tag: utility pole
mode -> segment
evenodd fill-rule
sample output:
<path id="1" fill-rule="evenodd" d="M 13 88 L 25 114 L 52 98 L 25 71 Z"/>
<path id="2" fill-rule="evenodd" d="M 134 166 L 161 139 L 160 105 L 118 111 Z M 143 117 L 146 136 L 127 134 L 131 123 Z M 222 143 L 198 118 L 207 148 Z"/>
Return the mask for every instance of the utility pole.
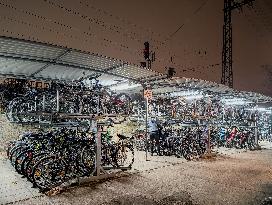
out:
<path id="1" fill-rule="evenodd" d="M 222 62 L 222 72 L 221 83 L 230 87 L 233 88 L 233 80 L 232 59 L 232 15 L 231 17 L 232 11 L 236 9 L 241 10 L 244 5 L 252 5 L 253 0 L 243 0 L 239 2 L 238 2 L 234 0 L 224 0 L 224 15 L 223 36 L 223 41 Z"/>

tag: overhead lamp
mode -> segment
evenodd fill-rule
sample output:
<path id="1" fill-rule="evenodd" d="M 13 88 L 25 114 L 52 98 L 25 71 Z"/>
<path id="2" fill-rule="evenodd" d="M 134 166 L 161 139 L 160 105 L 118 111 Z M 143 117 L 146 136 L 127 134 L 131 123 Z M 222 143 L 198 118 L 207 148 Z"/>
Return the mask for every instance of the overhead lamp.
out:
<path id="1" fill-rule="evenodd" d="M 204 97 L 202 94 L 200 94 L 196 95 L 184 96 L 185 99 L 189 100 L 200 99 Z"/>
<path id="2" fill-rule="evenodd" d="M 201 95 L 202 93 L 198 91 L 193 91 L 187 90 L 189 91 L 181 91 L 170 93 L 170 96 L 173 97 L 183 97 L 194 96 Z"/>
<path id="3" fill-rule="evenodd" d="M 138 87 L 142 86 L 140 85 L 142 84 L 137 84 L 123 83 L 125 84 L 121 84 L 110 87 L 111 90 L 116 91 L 126 90 Z"/>
<path id="4" fill-rule="evenodd" d="M 221 102 L 226 105 L 244 105 L 248 104 L 253 103 L 252 101 L 248 101 L 242 98 L 224 98 L 226 99 L 222 99 Z"/>
<path id="5" fill-rule="evenodd" d="M 260 112 L 264 112 L 268 114 L 272 114 L 272 110 L 268 108 L 259 107 L 255 107 L 253 108 L 249 108 L 246 110 L 256 111 Z"/>
<path id="6" fill-rule="evenodd" d="M 254 109 L 260 112 L 265 112 L 270 110 L 265 109 L 267 108 L 259 107 L 257 107 Z"/>

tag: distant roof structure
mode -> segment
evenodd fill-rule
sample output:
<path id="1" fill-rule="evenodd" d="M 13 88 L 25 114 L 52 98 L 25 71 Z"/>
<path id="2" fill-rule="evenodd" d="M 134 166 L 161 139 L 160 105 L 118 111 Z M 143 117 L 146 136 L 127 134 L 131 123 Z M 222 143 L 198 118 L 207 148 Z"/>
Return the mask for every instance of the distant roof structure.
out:
<path id="1" fill-rule="evenodd" d="M 218 95 L 222 97 L 229 98 L 241 98 L 257 103 L 263 103 L 272 102 L 272 98 L 261 94 L 252 92 L 242 91 L 235 90 L 227 86 L 222 84 L 218 84 L 214 82 L 204 80 L 189 78 L 183 78 L 185 77 L 180 78 L 178 77 L 179 78 L 166 79 L 154 81 L 152 83 L 154 91 L 153 92 L 157 94 L 161 93 L 165 93 L 178 92 L 188 90 L 200 91 L 208 93 L 213 93 L 214 95 Z"/>
<path id="2" fill-rule="evenodd" d="M 153 96 L 179 96 L 177 95 L 172 95 L 176 93 L 186 94 L 190 95 L 190 93 L 206 93 L 211 94 L 220 98 L 229 98 L 227 99 L 236 98 L 240 98 L 257 104 L 260 103 L 268 103 L 272 102 L 272 98 L 258 93 L 242 91 L 238 91 L 228 87 L 228 86 L 204 80 L 189 78 L 181 77 L 183 78 L 177 77 L 172 78 L 154 79 L 143 84 L 150 86 L 152 90 Z M 117 85 L 111 86 L 115 89 L 120 92 L 135 93 L 141 92 L 144 88 L 139 84 L 130 84 L 126 82 L 124 83 L 122 82 Z"/>

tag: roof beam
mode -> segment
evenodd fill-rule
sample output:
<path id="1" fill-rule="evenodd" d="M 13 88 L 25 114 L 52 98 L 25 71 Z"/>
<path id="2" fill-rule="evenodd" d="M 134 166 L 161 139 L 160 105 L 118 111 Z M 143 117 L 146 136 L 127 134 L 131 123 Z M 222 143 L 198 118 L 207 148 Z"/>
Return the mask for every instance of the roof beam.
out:
<path id="1" fill-rule="evenodd" d="M 10 74 L 6 73 L 8 74 L 0 74 L 0 77 L 11 78 L 16 78 L 30 80 L 37 80 L 46 81 L 59 80 L 57 79 L 52 79 L 40 77 L 32 77 L 21 74 L 21 75 Z"/>
<path id="2" fill-rule="evenodd" d="M 30 76 L 33 77 L 37 74 L 45 69 L 51 65 L 56 63 L 56 61 L 60 59 L 62 57 L 69 53 L 71 50 L 72 49 L 68 49 L 66 50 L 54 59 L 50 61 L 52 62 L 50 63 L 48 63 L 42 67 L 38 70 L 31 74 Z"/>
<path id="3" fill-rule="evenodd" d="M 114 66 L 112 66 L 108 68 L 104 69 L 104 71 L 108 71 L 106 72 L 111 71 L 112 71 L 112 70 L 120 68 L 124 66 L 125 65 L 127 65 L 127 63 L 122 63 Z"/>

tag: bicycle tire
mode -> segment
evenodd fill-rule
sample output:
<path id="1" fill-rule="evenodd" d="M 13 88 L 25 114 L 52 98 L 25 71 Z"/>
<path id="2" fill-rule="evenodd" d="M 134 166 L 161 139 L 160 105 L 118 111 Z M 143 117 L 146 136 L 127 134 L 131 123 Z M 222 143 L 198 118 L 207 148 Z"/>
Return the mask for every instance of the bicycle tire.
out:
<path id="1" fill-rule="evenodd" d="M 123 168 L 123 167 L 127 168 L 131 168 L 134 162 L 134 149 L 132 145 L 122 145 L 117 149 L 116 154 L 117 159 L 116 160 L 116 166 L 119 168 Z"/>
<path id="2" fill-rule="evenodd" d="M 25 166 L 23 167 L 26 178 L 27 176 L 28 181 L 32 182 L 33 184 L 32 171 L 33 173 L 33 168 L 38 161 L 42 158 L 45 157 L 46 153 L 38 153 L 40 154 L 35 154 L 32 158 L 28 158 L 26 164 L 25 162 Z"/>
<path id="3" fill-rule="evenodd" d="M 22 152 L 16 157 L 15 162 L 15 170 L 20 174 L 22 174 L 22 168 L 23 162 L 27 156 L 28 152 L 32 150 L 27 149 L 26 150 Z"/>
<path id="4" fill-rule="evenodd" d="M 41 158 L 33 168 L 32 175 L 33 181 L 33 185 L 41 190 L 42 192 L 50 190 L 55 187 L 58 186 L 64 182 L 65 180 L 67 170 L 67 166 L 65 162 L 61 159 L 54 155 L 52 156 L 48 156 Z M 42 176 L 42 180 L 40 182 L 39 180 Z M 58 172 L 56 175 L 53 173 Z M 55 177 L 61 177 L 57 179 Z M 54 170 L 57 168 L 58 170 Z"/>
<path id="5" fill-rule="evenodd" d="M 82 169 L 84 175 L 91 175 L 95 172 L 96 168 L 96 153 L 94 147 L 90 146 L 84 146 L 80 154 L 80 160 L 79 165 L 80 169 Z M 88 156 L 88 158 L 85 157 Z"/>

